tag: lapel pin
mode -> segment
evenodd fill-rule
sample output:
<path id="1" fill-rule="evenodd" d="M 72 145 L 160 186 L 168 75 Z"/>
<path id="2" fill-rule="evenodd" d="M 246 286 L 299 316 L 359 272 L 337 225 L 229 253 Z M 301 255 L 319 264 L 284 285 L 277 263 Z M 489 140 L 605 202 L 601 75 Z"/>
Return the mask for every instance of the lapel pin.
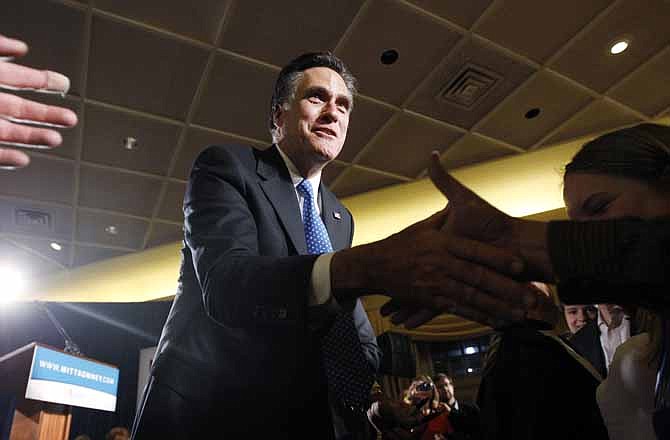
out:
<path id="1" fill-rule="evenodd" d="M 334 211 L 333 213 L 333 217 L 338 220 L 341 220 L 341 216 L 340 212 Z"/>

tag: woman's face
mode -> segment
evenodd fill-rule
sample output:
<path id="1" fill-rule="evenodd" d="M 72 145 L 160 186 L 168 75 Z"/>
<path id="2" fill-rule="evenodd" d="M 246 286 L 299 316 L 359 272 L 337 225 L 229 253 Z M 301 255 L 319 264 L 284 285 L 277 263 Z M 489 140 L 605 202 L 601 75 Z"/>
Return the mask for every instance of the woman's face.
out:
<path id="1" fill-rule="evenodd" d="M 569 218 L 577 220 L 584 220 L 607 219 L 623 217 L 629 217 L 650 218 L 664 216 L 670 216 L 670 194 L 662 192 L 643 182 L 625 177 L 617 177 L 601 174 L 577 173 L 568 173 L 564 180 L 564 196 Z"/>

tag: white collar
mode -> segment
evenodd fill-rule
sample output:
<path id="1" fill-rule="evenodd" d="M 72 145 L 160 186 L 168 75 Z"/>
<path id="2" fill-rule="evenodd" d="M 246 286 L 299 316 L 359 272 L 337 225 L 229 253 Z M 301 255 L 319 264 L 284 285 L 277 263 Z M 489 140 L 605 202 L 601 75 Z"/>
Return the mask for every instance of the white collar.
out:
<path id="1" fill-rule="evenodd" d="M 630 316 L 625 313 L 620 324 L 618 327 L 611 329 L 609 327 L 602 317 L 600 311 L 598 311 L 597 316 L 597 325 L 601 332 L 607 333 L 609 330 L 614 331 L 621 329 L 627 324 L 629 324 L 630 320 Z"/>
<path id="2" fill-rule="evenodd" d="M 278 145 L 275 144 L 279 153 L 287 168 L 290 174 L 294 187 L 296 187 L 301 181 L 305 179 L 300 173 L 297 168 L 290 159 L 281 149 Z M 318 198 L 319 191 L 319 187 L 321 178 L 321 171 L 318 171 L 316 174 L 306 179 L 312 184 L 313 194 L 316 194 Z"/>

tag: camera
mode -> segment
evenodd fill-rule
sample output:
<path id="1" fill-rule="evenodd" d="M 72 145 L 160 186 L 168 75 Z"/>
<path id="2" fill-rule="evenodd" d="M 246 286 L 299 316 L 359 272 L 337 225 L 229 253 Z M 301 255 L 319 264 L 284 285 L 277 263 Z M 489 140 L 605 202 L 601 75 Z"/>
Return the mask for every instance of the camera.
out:
<path id="1" fill-rule="evenodd" d="M 421 391 L 428 391 L 432 390 L 433 385 L 431 383 L 427 382 L 423 382 L 416 386 L 416 390 Z"/>

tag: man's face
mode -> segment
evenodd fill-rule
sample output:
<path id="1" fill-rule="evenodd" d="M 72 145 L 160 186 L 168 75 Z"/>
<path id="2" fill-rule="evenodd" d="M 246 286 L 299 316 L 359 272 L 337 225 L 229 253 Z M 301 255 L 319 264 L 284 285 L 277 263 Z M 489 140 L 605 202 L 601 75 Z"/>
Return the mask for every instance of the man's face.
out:
<path id="1" fill-rule="evenodd" d="M 316 165 L 324 165 L 338 156 L 345 142 L 352 103 L 352 97 L 342 77 L 334 71 L 325 67 L 314 67 L 304 71 L 296 90 L 295 96 L 288 109 L 280 109 L 275 120 L 283 135 L 279 143 L 281 148 L 296 164 L 299 168 L 305 163 L 310 167 Z"/>
<path id="2" fill-rule="evenodd" d="M 589 320 L 593 319 L 589 313 L 589 309 L 593 309 L 593 305 L 587 305 L 582 304 L 578 305 L 565 305 L 564 310 L 564 316 L 569 329 L 571 333 L 575 333 L 583 327 L 584 327 Z"/>
<path id="3" fill-rule="evenodd" d="M 450 378 L 446 377 L 440 377 L 437 382 L 436 385 L 440 397 L 440 401 L 445 403 L 449 403 L 455 398 L 454 389 L 453 383 L 451 382 Z"/>

